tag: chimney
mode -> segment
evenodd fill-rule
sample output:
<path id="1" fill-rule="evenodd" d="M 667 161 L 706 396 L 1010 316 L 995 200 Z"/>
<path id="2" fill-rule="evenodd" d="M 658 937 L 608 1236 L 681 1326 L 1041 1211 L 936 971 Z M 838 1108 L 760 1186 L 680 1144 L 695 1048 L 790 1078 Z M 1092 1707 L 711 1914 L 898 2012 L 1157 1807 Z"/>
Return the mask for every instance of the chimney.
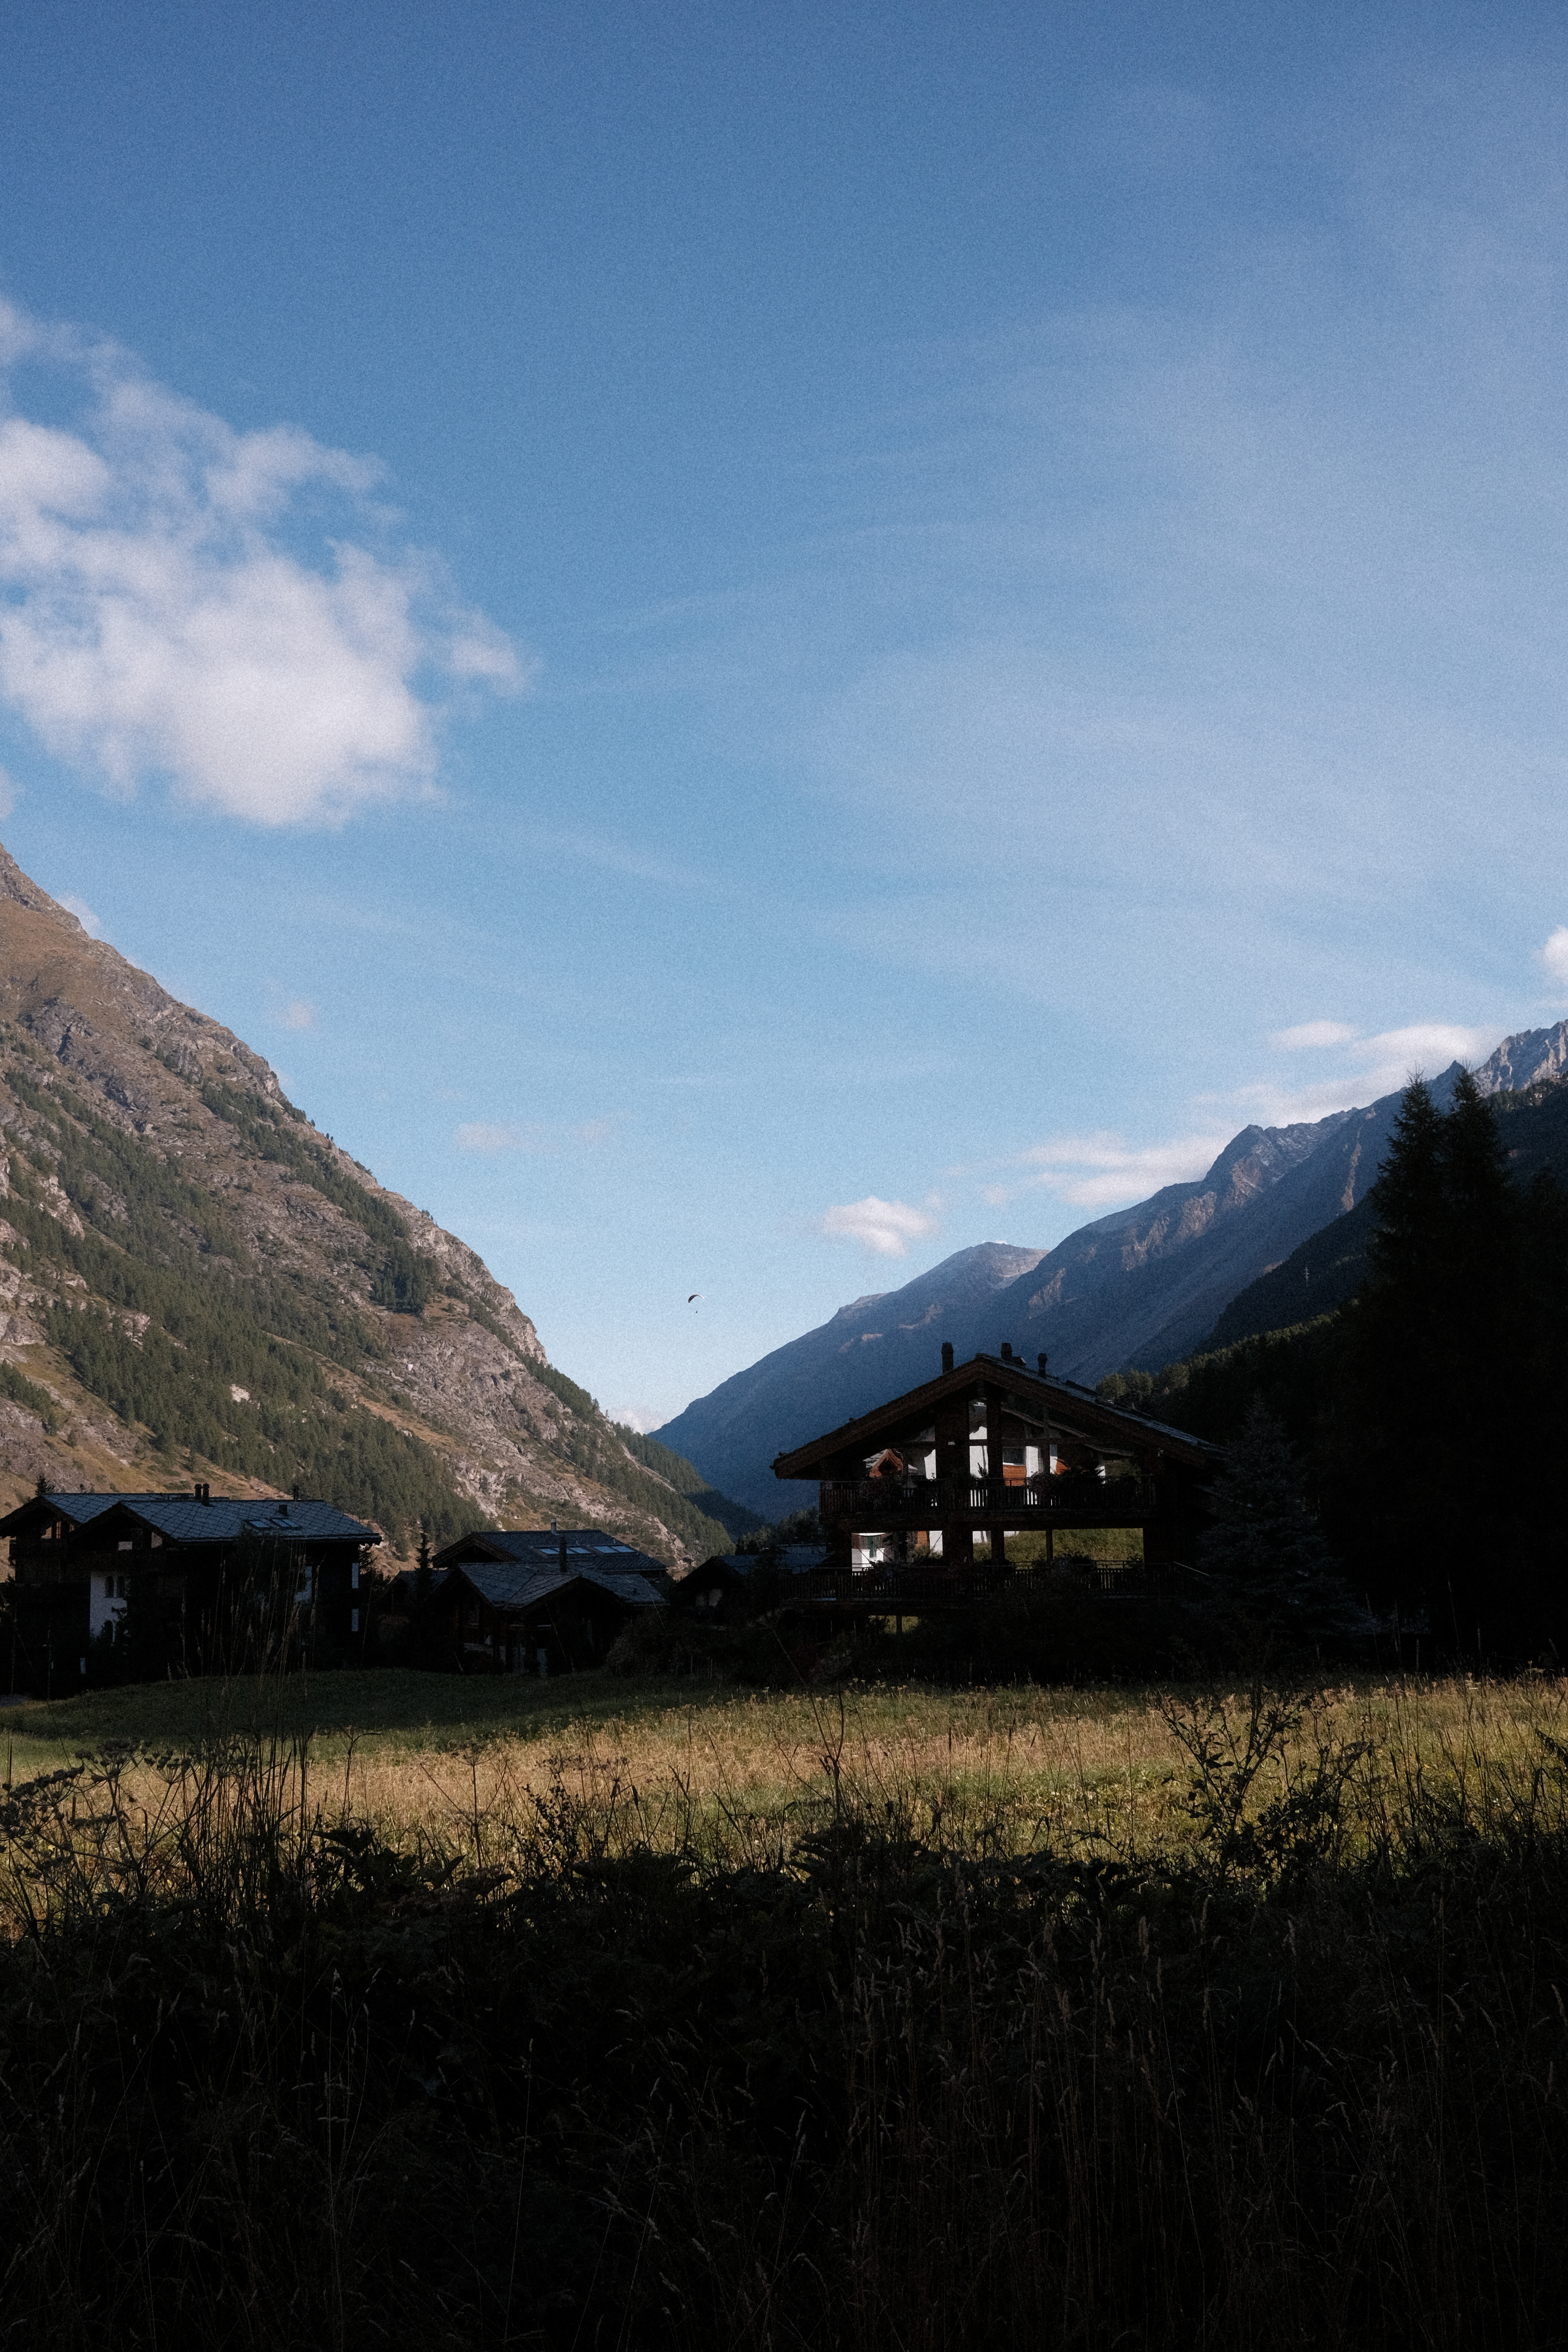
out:
<path id="1" fill-rule="evenodd" d="M 1000 1352 L 1003 1361 L 1011 1361 L 1013 1358 L 1013 1352 L 1010 1341 L 1004 1339 L 1000 1344 Z"/>
<path id="2" fill-rule="evenodd" d="M 1038 1370 L 1041 1377 L 1047 1376 L 1047 1355 L 1046 1351 L 1041 1351 L 1037 1357 Z"/>
<path id="3" fill-rule="evenodd" d="M 954 1368 L 954 1349 L 952 1342 L 943 1342 L 942 1348 L 942 1370 L 944 1374 L 952 1372 Z"/>

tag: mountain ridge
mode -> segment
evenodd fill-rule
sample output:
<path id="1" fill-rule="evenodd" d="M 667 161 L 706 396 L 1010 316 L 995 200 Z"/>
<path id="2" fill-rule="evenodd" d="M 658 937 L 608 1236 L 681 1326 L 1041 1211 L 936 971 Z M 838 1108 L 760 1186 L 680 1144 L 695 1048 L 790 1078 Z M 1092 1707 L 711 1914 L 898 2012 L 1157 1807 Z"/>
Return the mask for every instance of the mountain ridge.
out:
<path id="1" fill-rule="evenodd" d="M 531 1319 L 468 1245 L 375 1178 L 292 1105 L 265 1059 L 212 1017 L 181 1003 L 58 904 L 0 847 L 0 1502 L 9 1506 L 43 1476 L 60 1487 L 167 1486 L 194 1476 L 247 1494 L 285 1491 L 300 1480 L 380 1526 L 393 1549 L 407 1553 L 422 1523 L 437 1535 L 482 1522 L 600 1524 L 678 1565 L 730 1544 L 730 1531 L 630 1451 L 591 1398 L 551 1364 Z"/>
<path id="2" fill-rule="evenodd" d="M 1048 1250 L 1019 1250 L 1027 1262 L 1011 1281 L 989 1284 L 971 1298 L 955 1289 L 956 1273 L 974 1253 L 961 1251 L 894 1293 L 867 1295 L 693 1402 L 658 1432 L 726 1491 L 773 1516 L 807 1497 L 771 1478 L 773 1455 L 915 1383 L 934 1369 L 940 1341 L 952 1340 L 959 1356 L 995 1349 L 1004 1338 L 1028 1358 L 1045 1350 L 1055 1371 L 1089 1382 L 1114 1370 L 1156 1370 L 1203 1347 L 1232 1298 L 1365 1199 L 1384 1153 L 1402 1097 L 1394 1092 L 1373 1102 L 1271 1129 L 1251 1123 L 1228 1140 L 1202 1177 L 1166 1186 L 1145 1201 L 1090 1221 Z M 1475 1074 L 1487 1094 L 1558 1076 L 1568 1066 L 1568 1023 L 1507 1037 Z M 1435 1098 L 1445 1104 L 1461 1066 L 1455 1062 L 1432 1083 Z M 979 1245 L 1003 1255 L 1016 1244 Z M 901 1301 L 921 1309 L 906 1319 Z"/>

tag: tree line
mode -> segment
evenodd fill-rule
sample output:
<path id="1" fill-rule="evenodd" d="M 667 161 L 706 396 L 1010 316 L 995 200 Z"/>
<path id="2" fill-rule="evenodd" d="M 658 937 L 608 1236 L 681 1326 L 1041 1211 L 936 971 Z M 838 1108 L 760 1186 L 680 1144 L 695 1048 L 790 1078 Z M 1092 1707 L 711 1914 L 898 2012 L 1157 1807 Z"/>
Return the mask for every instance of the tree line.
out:
<path id="1" fill-rule="evenodd" d="M 1371 1200 L 1375 1218 L 1364 1276 L 1352 1299 L 1331 1315 L 1160 1369 L 1112 1376 L 1101 1392 L 1232 1447 L 1266 1414 L 1294 1450 L 1299 1485 L 1348 1589 L 1377 1612 L 1425 1630 L 1429 1642 L 1450 1653 L 1505 1659 L 1568 1652 L 1568 1549 L 1564 1545 L 1561 1435 L 1568 1408 L 1568 1194 L 1549 1169 L 1516 1182 L 1496 1110 L 1464 1073 L 1445 1112 L 1420 1080 L 1408 1087 Z"/>

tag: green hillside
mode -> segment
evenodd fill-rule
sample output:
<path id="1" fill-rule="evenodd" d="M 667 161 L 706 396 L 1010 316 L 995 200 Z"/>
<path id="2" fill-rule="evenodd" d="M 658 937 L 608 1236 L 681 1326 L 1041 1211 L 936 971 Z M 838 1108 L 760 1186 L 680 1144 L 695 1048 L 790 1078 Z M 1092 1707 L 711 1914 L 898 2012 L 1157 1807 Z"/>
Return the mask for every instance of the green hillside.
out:
<path id="1" fill-rule="evenodd" d="M 176 1484 L 195 1469 L 310 1492 L 375 1518 L 404 1549 L 421 1525 L 439 1542 L 476 1521 L 438 1447 L 390 1415 L 378 1370 L 390 1351 L 373 1318 L 259 1257 L 241 1238 L 224 1192 L 184 1177 L 48 1068 L 47 1058 L 15 1024 L 0 1025 L 7 1093 L 28 1115 L 26 1129 L 8 1119 L 9 1188 L 0 1255 L 45 1297 L 42 1330 L 58 1369 L 142 1440 L 155 1483 Z M 253 1108 L 231 1089 L 206 1087 L 203 1101 L 230 1126 L 239 1163 L 268 1163 L 349 1214 L 367 1299 L 421 1314 L 434 1287 L 427 1262 L 416 1257 L 384 1201 L 339 1177 L 310 1127 L 291 1107 Z M 560 1450 L 564 1460 L 631 1507 L 653 1541 L 655 1518 L 700 1550 L 723 1547 L 725 1528 L 630 1460 L 590 1397 L 546 1366 L 538 1375 L 572 1406 Z M 62 1429 L 61 1398 L 10 1367 L 9 1392 Z M 513 1488 L 513 1509 L 545 1501 Z"/>

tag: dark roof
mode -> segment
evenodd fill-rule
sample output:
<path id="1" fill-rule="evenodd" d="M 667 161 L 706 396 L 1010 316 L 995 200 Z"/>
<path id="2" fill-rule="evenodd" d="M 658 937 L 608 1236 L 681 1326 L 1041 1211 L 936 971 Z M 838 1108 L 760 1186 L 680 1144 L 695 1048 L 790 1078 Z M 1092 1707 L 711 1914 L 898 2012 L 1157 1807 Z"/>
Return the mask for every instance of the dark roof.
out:
<path id="1" fill-rule="evenodd" d="M 739 1553 L 713 1555 L 688 1573 L 688 1580 L 717 1566 L 731 1570 L 743 1577 L 751 1574 L 763 1565 L 776 1565 L 785 1574 L 806 1573 L 820 1570 L 826 1563 L 826 1546 L 788 1547 L 771 1553 Z"/>
<path id="2" fill-rule="evenodd" d="M 456 1539 L 434 1555 L 435 1565 L 465 1567 L 471 1561 L 510 1561 L 540 1570 L 552 1566 L 559 1574 L 563 1553 L 569 1569 L 604 1568 L 614 1571 L 661 1576 L 668 1574 L 664 1563 L 597 1529 L 565 1530 L 538 1529 L 506 1531 L 483 1528 Z"/>
<path id="3" fill-rule="evenodd" d="M 576 1585 L 592 1584 L 633 1607 L 662 1606 L 662 1598 L 645 1575 L 595 1567 L 575 1570 L 565 1575 L 530 1564 L 468 1562 L 455 1567 L 452 1572 L 467 1580 L 491 1606 L 500 1610 L 521 1611 L 554 1598 Z"/>
<path id="4" fill-rule="evenodd" d="M 328 1540 L 376 1543 L 382 1539 L 374 1529 L 327 1503 L 311 1498 L 279 1499 L 213 1496 L 205 1503 L 189 1493 L 51 1493 L 29 1498 L 0 1521 L 0 1537 L 10 1532 L 39 1506 L 81 1528 L 116 1509 L 157 1530 L 172 1544 L 233 1542 L 245 1530 L 302 1542 Z"/>
<path id="5" fill-rule="evenodd" d="M 872 1439 L 919 1413 L 922 1417 L 946 1398 L 972 1391 L 978 1383 L 1001 1386 L 1015 1403 L 1048 1418 L 1065 1434 L 1080 1436 L 1132 1453 L 1156 1451 L 1205 1472 L 1217 1461 L 1219 1449 L 1204 1440 L 1137 1412 L 1107 1403 L 1081 1384 L 1029 1370 L 1020 1359 L 980 1355 L 773 1460 L 774 1476 L 785 1480 L 813 1476 L 821 1459 L 859 1442 Z"/>

